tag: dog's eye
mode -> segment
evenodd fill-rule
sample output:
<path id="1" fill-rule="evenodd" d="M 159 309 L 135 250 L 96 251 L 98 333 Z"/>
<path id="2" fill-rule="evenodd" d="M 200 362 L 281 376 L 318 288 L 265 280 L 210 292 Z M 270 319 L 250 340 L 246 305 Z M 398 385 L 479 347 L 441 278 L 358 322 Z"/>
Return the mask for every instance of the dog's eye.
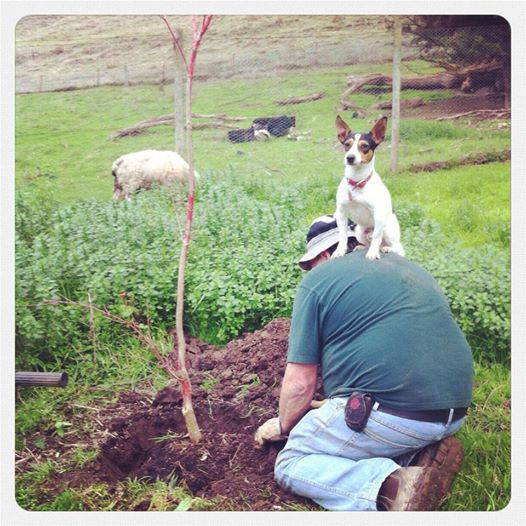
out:
<path id="1" fill-rule="evenodd" d="M 346 150 L 350 149 L 353 143 L 353 140 L 351 139 L 349 140 L 344 142 L 344 147 Z"/>
<path id="2" fill-rule="evenodd" d="M 360 150 L 365 153 L 370 149 L 369 145 L 366 143 L 361 143 L 360 146 Z"/>

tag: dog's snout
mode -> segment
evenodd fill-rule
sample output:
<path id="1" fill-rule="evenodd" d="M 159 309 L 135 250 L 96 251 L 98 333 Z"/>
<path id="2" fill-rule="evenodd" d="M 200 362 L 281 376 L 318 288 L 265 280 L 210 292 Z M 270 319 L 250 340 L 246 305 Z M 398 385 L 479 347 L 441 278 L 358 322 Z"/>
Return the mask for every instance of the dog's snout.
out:
<path id="1" fill-rule="evenodd" d="M 355 163 L 356 159 L 355 155 L 350 155 L 346 157 L 346 160 L 347 164 L 352 165 Z"/>

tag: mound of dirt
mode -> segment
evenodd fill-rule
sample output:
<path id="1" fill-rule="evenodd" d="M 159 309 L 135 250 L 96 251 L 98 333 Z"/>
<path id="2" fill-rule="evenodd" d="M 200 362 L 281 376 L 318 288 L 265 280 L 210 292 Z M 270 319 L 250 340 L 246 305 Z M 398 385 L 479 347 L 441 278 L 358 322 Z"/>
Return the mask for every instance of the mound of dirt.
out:
<path id="1" fill-rule="evenodd" d="M 243 335 L 222 348 L 206 344 L 193 339 L 188 342 L 189 366 L 193 390 L 192 400 L 203 438 L 199 445 L 192 445 L 187 435 L 181 408 L 181 397 L 177 386 L 164 388 L 151 403 L 142 395 L 132 392 L 123 393 L 117 406 L 112 408 L 113 416 L 107 425 L 110 437 L 102 443 L 97 469 L 99 476 L 107 480 L 116 480 L 128 477 L 168 480 L 177 477 L 177 483 L 187 485 L 193 495 L 225 502 L 230 509 L 249 510 L 285 509 L 296 503 L 307 502 L 281 489 L 273 480 L 274 461 L 282 443 L 273 444 L 260 449 L 255 449 L 253 438 L 256 427 L 266 419 L 276 415 L 282 375 L 285 368 L 290 320 L 281 318 L 272 321 L 261 330 Z M 322 397 L 319 381 L 316 396 Z"/>

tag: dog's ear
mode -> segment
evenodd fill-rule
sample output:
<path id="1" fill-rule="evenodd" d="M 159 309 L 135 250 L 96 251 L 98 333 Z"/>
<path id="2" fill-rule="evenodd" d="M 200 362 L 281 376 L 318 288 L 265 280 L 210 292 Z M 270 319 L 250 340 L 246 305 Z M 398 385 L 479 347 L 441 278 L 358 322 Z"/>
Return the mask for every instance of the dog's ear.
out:
<path id="1" fill-rule="evenodd" d="M 340 142 L 343 143 L 345 139 L 350 132 L 351 131 L 347 124 L 341 119 L 339 115 L 336 118 L 336 124 L 337 136 Z"/>
<path id="2" fill-rule="evenodd" d="M 384 141 L 387 125 L 387 116 L 382 116 L 375 124 L 370 132 L 375 142 L 379 144 Z"/>

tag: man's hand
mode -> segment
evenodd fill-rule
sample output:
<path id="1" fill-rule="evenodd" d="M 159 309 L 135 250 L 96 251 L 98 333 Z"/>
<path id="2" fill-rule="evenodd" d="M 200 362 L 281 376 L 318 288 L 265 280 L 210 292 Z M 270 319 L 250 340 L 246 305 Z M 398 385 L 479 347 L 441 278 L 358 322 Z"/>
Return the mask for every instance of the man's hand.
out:
<path id="1" fill-rule="evenodd" d="M 286 440 L 286 436 L 282 435 L 280 423 L 279 418 L 275 417 L 268 420 L 257 429 L 254 439 L 255 439 L 256 445 L 257 448 L 261 448 L 267 442 L 272 442 L 277 441 Z"/>

